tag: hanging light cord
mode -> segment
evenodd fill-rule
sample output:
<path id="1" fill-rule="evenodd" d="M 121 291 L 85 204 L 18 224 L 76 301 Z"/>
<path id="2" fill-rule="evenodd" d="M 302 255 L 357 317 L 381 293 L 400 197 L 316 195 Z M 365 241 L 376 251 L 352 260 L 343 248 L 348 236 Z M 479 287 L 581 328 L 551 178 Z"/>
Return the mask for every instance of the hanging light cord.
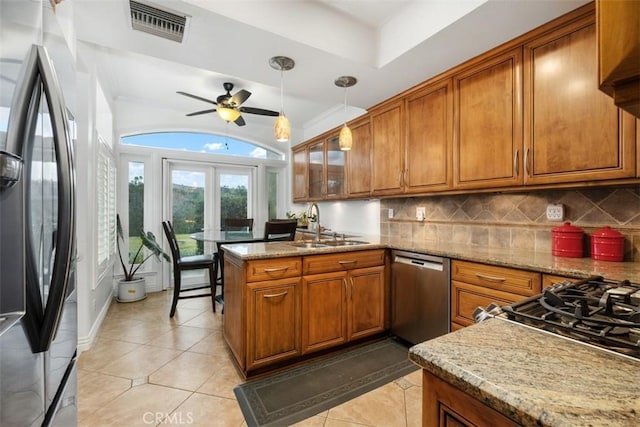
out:
<path id="1" fill-rule="evenodd" d="M 281 67 L 281 115 L 285 116 L 284 115 L 284 111 L 283 96 L 283 78 L 284 70 L 282 66 Z"/>
<path id="2" fill-rule="evenodd" d="M 344 123 L 346 127 L 347 108 L 347 88 L 345 85 L 344 90 Z"/>

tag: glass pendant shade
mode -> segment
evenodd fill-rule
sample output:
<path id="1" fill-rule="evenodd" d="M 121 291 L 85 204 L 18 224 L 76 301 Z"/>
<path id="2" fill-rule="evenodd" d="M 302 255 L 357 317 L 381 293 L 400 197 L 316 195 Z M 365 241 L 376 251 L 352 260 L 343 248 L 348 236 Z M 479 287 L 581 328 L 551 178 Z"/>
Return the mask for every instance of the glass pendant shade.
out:
<path id="1" fill-rule="evenodd" d="M 240 111 L 231 108 L 219 107 L 216 110 L 219 116 L 219 117 L 228 122 L 234 122 L 240 117 L 241 113 Z"/>
<path id="2" fill-rule="evenodd" d="M 290 123 L 287 117 L 282 112 L 277 118 L 275 122 L 274 128 L 274 132 L 277 142 L 288 142 L 290 139 L 291 128 Z"/>
<path id="3" fill-rule="evenodd" d="M 339 144 L 340 150 L 344 151 L 348 151 L 351 150 L 352 146 L 352 133 L 349 127 L 345 124 L 341 130 L 339 136 Z"/>

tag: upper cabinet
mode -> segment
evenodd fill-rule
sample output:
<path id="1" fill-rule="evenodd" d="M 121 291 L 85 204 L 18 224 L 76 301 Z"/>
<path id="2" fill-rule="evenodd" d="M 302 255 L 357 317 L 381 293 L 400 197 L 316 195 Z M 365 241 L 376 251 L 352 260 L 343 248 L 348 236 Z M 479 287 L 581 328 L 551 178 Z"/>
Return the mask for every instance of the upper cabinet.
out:
<path id="1" fill-rule="evenodd" d="M 640 118 L 640 2 L 636 0 L 596 0 L 598 63 L 598 81 L 601 90 L 614 98 L 615 105 Z"/>
<path id="2" fill-rule="evenodd" d="M 478 62 L 454 75 L 454 189 L 493 188 L 517 185 L 522 183 L 520 168 L 522 145 L 522 51 L 520 47 L 507 52 Z"/>
<path id="3" fill-rule="evenodd" d="M 337 198 L 341 198 L 346 195 L 345 174 L 345 152 L 340 150 L 337 133 L 315 139 L 308 147 L 308 195 L 310 200 L 317 200 Z"/>
<path id="4" fill-rule="evenodd" d="M 352 147 L 346 154 L 347 158 L 347 193 L 349 197 L 365 197 L 370 195 L 371 191 L 371 130 L 370 121 L 368 115 L 349 124 L 352 134 L 352 138 L 353 142 Z"/>
<path id="5" fill-rule="evenodd" d="M 635 176 L 635 118 L 616 107 L 608 96 L 597 89 L 596 28 L 593 13 L 539 37 L 524 46 L 525 62 L 525 184 L 552 184 L 557 183 L 630 178 Z"/>
<path id="6" fill-rule="evenodd" d="M 292 150 L 293 180 L 293 202 L 302 202 L 308 200 L 308 150 L 307 146 L 298 146 Z"/>
<path id="7" fill-rule="evenodd" d="M 447 190 L 451 188 L 452 176 L 452 136 L 453 106 L 452 81 L 449 77 L 428 85 L 406 96 L 405 113 L 406 131 L 404 155 L 405 159 L 404 163 L 405 167 L 403 179 L 405 193 L 420 193 Z"/>
<path id="8" fill-rule="evenodd" d="M 396 99 L 392 102 L 383 104 L 370 111 L 372 139 L 372 195 L 384 195 L 397 194 L 402 191 L 403 173 L 403 152 L 402 148 L 403 110 L 403 99 Z"/>

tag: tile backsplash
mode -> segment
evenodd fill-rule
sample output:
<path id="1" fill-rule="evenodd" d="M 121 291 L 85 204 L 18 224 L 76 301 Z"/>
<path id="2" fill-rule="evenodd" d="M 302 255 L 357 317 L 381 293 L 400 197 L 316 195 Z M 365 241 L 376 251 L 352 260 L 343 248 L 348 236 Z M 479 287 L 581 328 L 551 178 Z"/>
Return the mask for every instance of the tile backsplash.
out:
<path id="1" fill-rule="evenodd" d="M 574 190 L 553 190 L 516 193 L 492 193 L 388 199 L 380 200 L 380 236 L 398 236 L 414 241 L 446 241 L 478 246 L 500 248 L 513 247 L 551 253 L 551 230 L 563 223 L 546 220 L 546 209 L 548 204 L 563 204 L 565 221 L 585 230 L 584 255 L 590 256 L 590 234 L 606 225 L 625 235 L 625 261 L 640 262 L 640 186 Z M 425 218 L 422 222 L 416 219 L 417 207 L 425 207 Z M 388 218 L 389 209 L 393 209 L 393 218 Z"/>

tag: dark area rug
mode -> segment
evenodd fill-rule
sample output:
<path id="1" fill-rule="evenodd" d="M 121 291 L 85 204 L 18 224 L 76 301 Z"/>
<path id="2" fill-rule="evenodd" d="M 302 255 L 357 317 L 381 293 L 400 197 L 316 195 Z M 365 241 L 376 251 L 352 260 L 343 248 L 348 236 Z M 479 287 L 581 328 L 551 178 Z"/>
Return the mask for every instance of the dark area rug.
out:
<path id="1" fill-rule="evenodd" d="M 285 426 L 302 420 L 338 405 L 414 371 L 419 368 L 408 360 L 408 347 L 392 339 L 388 338 L 324 359 L 266 377 L 247 382 L 234 388 L 234 392 L 249 427 L 258 426 Z"/>

